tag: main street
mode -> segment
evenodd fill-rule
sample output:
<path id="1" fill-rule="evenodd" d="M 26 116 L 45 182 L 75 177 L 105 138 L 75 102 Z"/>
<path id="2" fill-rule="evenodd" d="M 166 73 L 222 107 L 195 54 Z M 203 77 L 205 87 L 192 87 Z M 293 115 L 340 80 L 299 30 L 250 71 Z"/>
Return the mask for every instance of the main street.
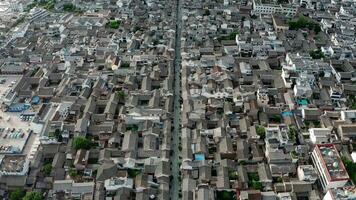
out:
<path id="1" fill-rule="evenodd" d="M 180 183 L 179 178 L 179 143 L 180 137 L 179 139 L 180 133 L 180 113 L 181 105 L 180 107 L 181 89 L 181 78 L 180 74 L 181 64 L 181 37 L 182 15 L 181 6 L 182 0 L 176 0 L 176 10 L 175 19 L 176 23 L 175 32 L 175 47 L 174 70 L 174 112 L 173 127 L 174 127 L 172 136 L 173 138 L 172 144 L 171 171 L 172 175 L 171 184 L 171 200 L 178 200 L 179 198 Z"/>

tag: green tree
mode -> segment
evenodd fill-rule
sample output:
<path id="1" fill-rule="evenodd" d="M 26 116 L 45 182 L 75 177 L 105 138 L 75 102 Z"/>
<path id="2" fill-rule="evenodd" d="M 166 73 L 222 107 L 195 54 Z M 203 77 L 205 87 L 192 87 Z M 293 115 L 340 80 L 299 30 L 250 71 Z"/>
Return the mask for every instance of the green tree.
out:
<path id="1" fill-rule="evenodd" d="M 320 49 L 317 49 L 309 51 L 310 56 L 314 59 L 320 59 L 325 57 L 323 53 Z"/>
<path id="2" fill-rule="evenodd" d="M 234 192 L 232 191 L 227 191 L 223 190 L 225 191 L 217 191 L 217 199 L 222 200 L 235 200 L 236 198 L 236 196 Z"/>
<path id="3" fill-rule="evenodd" d="M 128 169 L 127 172 L 129 177 L 134 178 L 141 173 L 141 170 L 135 169 Z"/>
<path id="4" fill-rule="evenodd" d="M 271 117 L 271 119 L 272 121 L 277 123 L 281 123 L 282 119 L 280 115 L 275 115 Z"/>
<path id="5" fill-rule="evenodd" d="M 77 176 L 78 175 L 76 170 L 72 168 L 70 168 L 69 171 L 69 176 L 73 178 Z"/>
<path id="6" fill-rule="evenodd" d="M 290 140 L 295 140 L 298 133 L 297 130 L 294 126 L 290 126 L 289 129 L 288 136 Z"/>
<path id="7" fill-rule="evenodd" d="M 261 182 L 260 182 L 258 173 L 257 172 L 254 172 L 246 174 L 248 175 L 248 180 L 249 180 L 248 184 L 250 188 L 251 187 L 256 190 L 262 190 L 263 187 Z"/>
<path id="8" fill-rule="evenodd" d="M 237 34 L 238 36 L 238 32 L 231 32 L 230 34 L 226 36 L 222 36 L 218 38 L 219 41 L 226 40 L 235 40 L 236 36 Z"/>
<path id="9" fill-rule="evenodd" d="M 130 67 L 130 63 L 125 62 L 121 64 L 121 68 L 129 68 Z"/>
<path id="10" fill-rule="evenodd" d="M 263 186 L 261 182 L 259 181 L 252 181 L 251 183 L 251 187 L 256 190 L 262 190 Z"/>
<path id="11" fill-rule="evenodd" d="M 203 16 L 209 16 L 210 14 L 209 8 L 208 10 L 207 8 L 204 12 Z"/>
<path id="12" fill-rule="evenodd" d="M 105 28 L 118 29 L 120 26 L 121 22 L 118 20 L 110 20 L 105 26 L 107 27 Z"/>
<path id="13" fill-rule="evenodd" d="M 353 182 L 354 183 L 356 183 L 356 164 L 354 163 L 346 157 L 344 156 L 341 157 L 341 158 L 346 169 L 349 175 L 349 176 Z"/>
<path id="14" fill-rule="evenodd" d="M 37 192 L 27 192 L 24 198 L 22 199 L 25 200 L 44 200 L 43 195 L 41 193 Z"/>
<path id="15" fill-rule="evenodd" d="M 229 171 L 229 180 L 237 180 L 238 178 L 238 176 L 236 172 L 235 171 L 231 171 L 230 173 Z"/>
<path id="16" fill-rule="evenodd" d="M 26 191 L 20 188 L 18 188 L 16 189 L 15 190 L 10 192 L 9 199 L 10 200 L 20 200 L 24 197 L 26 193 L 24 192 Z"/>
<path id="17" fill-rule="evenodd" d="M 63 139 L 62 136 L 60 129 L 55 129 L 54 136 L 60 143 Z"/>
<path id="18" fill-rule="evenodd" d="M 82 149 L 89 150 L 91 148 L 92 144 L 92 142 L 84 137 L 75 137 L 73 141 L 73 145 L 74 149 L 79 150 L 77 149 Z"/>
<path id="19" fill-rule="evenodd" d="M 260 136 L 261 139 L 264 139 L 265 137 L 265 128 L 262 126 L 256 126 L 256 134 Z"/>
<path id="20" fill-rule="evenodd" d="M 77 9 L 76 8 L 72 3 L 67 3 L 63 5 L 63 11 L 68 12 L 73 12 Z"/>
<path id="21" fill-rule="evenodd" d="M 293 30 L 297 30 L 306 28 L 313 31 L 317 34 L 321 31 L 320 25 L 312 20 L 308 18 L 303 16 L 299 16 L 298 18 L 288 22 L 289 28 L 289 29 Z"/>
<path id="22" fill-rule="evenodd" d="M 46 163 L 43 167 L 43 171 L 45 174 L 45 175 L 49 176 L 51 174 L 52 170 L 52 166 L 49 162 L 47 165 Z"/>

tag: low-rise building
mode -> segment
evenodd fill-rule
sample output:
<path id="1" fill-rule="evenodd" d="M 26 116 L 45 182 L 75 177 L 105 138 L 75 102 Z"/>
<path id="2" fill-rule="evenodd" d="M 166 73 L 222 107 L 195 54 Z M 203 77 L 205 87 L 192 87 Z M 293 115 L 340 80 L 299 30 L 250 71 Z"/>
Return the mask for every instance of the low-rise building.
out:
<path id="1" fill-rule="evenodd" d="M 299 165 L 297 170 L 298 178 L 301 181 L 305 181 L 313 183 L 318 179 L 318 177 L 317 173 L 315 169 L 312 165 Z"/>

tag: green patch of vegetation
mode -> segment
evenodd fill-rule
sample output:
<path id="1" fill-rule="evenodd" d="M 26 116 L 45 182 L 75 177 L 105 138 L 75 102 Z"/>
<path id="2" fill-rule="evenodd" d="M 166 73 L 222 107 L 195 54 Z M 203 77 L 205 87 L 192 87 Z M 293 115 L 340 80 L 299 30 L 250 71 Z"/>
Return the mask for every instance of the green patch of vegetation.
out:
<path id="1" fill-rule="evenodd" d="M 69 171 L 69 176 L 73 178 L 77 176 L 78 176 L 78 174 L 76 170 L 72 168 L 70 168 Z"/>
<path id="2" fill-rule="evenodd" d="M 48 134 L 50 138 L 54 138 L 58 140 L 57 141 L 61 142 L 63 138 L 62 139 L 62 135 L 60 129 L 55 129 L 55 131 L 53 132 L 51 132 Z"/>
<path id="3" fill-rule="evenodd" d="M 117 29 L 120 27 L 121 22 L 118 20 L 109 20 L 111 21 L 107 22 L 105 26 L 106 28 Z"/>
<path id="4" fill-rule="evenodd" d="M 33 8 L 37 6 L 47 10 L 49 11 L 53 11 L 55 6 L 56 1 L 54 0 L 43 0 L 39 1 L 35 1 L 27 6 L 24 11 L 27 12 L 31 10 Z"/>
<path id="5" fill-rule="evenodd" d="M 209 16 L 210 14 L 210 13 L 209 9 L 206 9 L 203 14 L 203 16 Z"/>
<path id="6" fill-rule="evenodd" d="M 275 115 L 273 116 L 269 119 L 273 122 L 277 123 L 281 123 L 282 119 L 280 115 Z"/>
<path id="7" fill-rule="evenodd" d="M 297 129 L 293 126 L 289 126 L 289 129 L 288 134 L 289 140 L 296 140 L 297 134 L 298 134 Z"/>
<path id="8" fill-rule="evenodd" d="M 257 19 L 259 17 L 256 15 L 251 15 L 251 17 L 250 15 L 251 19 Z"/>
<path id="9" fill-rule="evenodd" d="M 303 138 L 305 139 L 309 139 L 310 137 L 310 135 L 308 134 L 303 134 Z"/>
<path id="10" fill-rule="evenodd" d="M 138 129 L 138 125 L 134 124 L 126 127 L 126 131 L 130 131 L 131 130 L 133 132 L 137 132 L 139 128 Z"/>
<path id="11" fill-rule="evenodd" d="M 249 181 L 255 180 L 253 181 L 259 181 L 259 176 L 257 172 L 249 172 L 251 173 L 247 173 Z"/>
<path id="12" fill-rule="evenodd" d="M 227 191 L 223 190 L 225 191 L 217 191 L 217 199 L 222 200 L 235 200 L 236 198 L 236 193 L 232 191 Z"/>
<path id="13" fill-rule="evenodd" d="M 298 18 L 288 22 L 289 28 L 291 30 L 297 30 L 306 28 L 311 31 L 312 29 L 317 35 L 321 30 L 320 25 L 312 20 L 308 18 L 303 16 L 299 16 Z"/>
<path id="14" fill-rule="evenodd" d="M 256 172 L 250 172 L 252 173 L 248 173 L 248 177 L 249 181 L 248 183 L 249 187 L 251 187 L 256 190 L 262 190 L 263 187 L 261 182 L 260 182 L 258 173 Z"/>
<path id="15" fill-rule="evenodd" d="M 24 200 L 44 200 L 44 198 L 42 194 L 38 192 L 34 192 L 34 191 L 32 192 L 27 192 L 23 199 Z"/>
<path id="16" fill-rule="evenodd" d="M 317 49 L 309 51 L 310 56 L 314 59 L 320 59 L 325 57 L 323 53 L 320 49 Z"/>
<path id="17" fill-rule="evenodd" d="M 37 67 L 33 69 L 30 76 L 32 77 L 36 75 L 35 74 L 39 71 L 40 67 Z"/>
<path id="18" fill-rule="evenodd" d="M 54 10 L 55 2 L 54 0 L 50 0 L 48 1 L 47 1 L 40 5 L 41 7 L 45 9 L 50 11 Z"/>
<path id="19" fill-rule="evenodd" d="M 305 121 L 305 126 L 308 128 L 321 128 L 321 125 L 319 121 Z"/>
<path id="20" fill-rule="evenodd" d="M 219 41 L 226 40 L 235 40 L 236 36 L 237 34 L 238 36 L 238 32 L 231 32 L 230 34 L 226 36 L 222 36 L 218 38 Z"/>
<path id="21" fill-rule="evenodd" d="M 88 164 L 97 164 L 98 162 L 98 158 L 89 158 L 88 160 Z"/>
<path id="22" fill-rule="evenodd" d="M 229 180 L 237 180 L 238 179 L 238 175 L 236 171 L 230 171 L 229 174 Z"/>
<path id="23" fill-rule="evenodd" d="M 29 12 L 32 8 L 36 7 L 40 7 L 47 10 L 48 11 L 52 11 L 54 10 L 56 1 L 54 0 L 42 0 L 40 1 L 35 1 L 27 6 L 24 10 L 25 12 Z"/>
<path id="24" fill-rule="evenodd" d="M 134 178 L 138 175 L 141 174 L 141 170 L 135 169 L 128 169 L 127 171 L 128 175 L 130 178 Z"/>
<path id="25" fill-rule="evenodd" d="M 262 126 L 258 126 L 260 125 L 256 126 L 256 134 L 260 136 L 261 139 L 264 139 L 265 137 L 265 128 Z"/>
<path id="26" fill-rule="evenodd" d="M 62 9 L 64 12 L 68 12 L 80 14 L 83 13 L 83 10 L 82 10 L 74 5 L 75 4 L 69 3 L 65 3 L 67 4 L 64 4 Z"/>
<path id="27" fill-rule="evenodd" d="M 315 128 L 321 128 L 321 126 L 320 121 L 314 121 L 312 122 L 314 127 Z"/>
<path id="28" fill-rule="evenodd" d="M 279 183 L 283 182 L 283 178 L 281 177 L 273 177 L 273 182 L 275 183 Z"/>
<path id="29" fill-rule="evenodd" d="M 63 11 L 68 12 L 75 12 L 77 10 L 76 6 L 71 3 L 67 3 L 63 5 Z"/>
<path id="30" fill-rule="evenodd" d="M 239 163 L 239 165 L 246 165 L 248 163 L 244 160 L 240 160 Z"/>
<path id="31" fill-rule="evenodd" d="M 356 183 L 356 163 L 354 163 L 346 157 L 344 156 L 341 157 L 341 158 L 344 165 L 353 183 Z"/>
<path id="32" fill-rule="evenodd" d="M 49 162 L 48 164 L 45 164 L 42 169 L 45 175 L 49 176 L 51 174 L 52 170 L 52 166 Z"/>
<path id="33" fill-rule="evenodd" d="M 27 16 L 21 16 L 21 17 L 17 19 L 11 27 L 15 27 L 24 22 L 26 17 Z"/>
<path id="34" fill-rule="evenodd" d="M 298 155 L 296 151 L 294 150 L 295 151 L 291 151 L 291 156 L 294 158 L 298 158 Z"/>
<path id="35" fill-rule="evenodd" d="M 87 139 L 84 137 L 75 137 L 73 141 L 73 148 L 77 150 L 82 149 L 89 150 L 91 148 L 92 144 L 92 142 L 88 139 Z"/>
<path id="36" fill-rule="evenodd" d="M 126 62 L 125 62 L 121 64 L 121 68 L 129 68 L 130 67 L 130 63 Z"/>
<path id="37" fill-rule="evenodd" d="M 348 101 L 349 101 L 350 108 L 352 109 L 356 109 L 356 99 L 354 95 L 349 95 Z"/>
<path id="38" fill-rule="evenodd" d="M 118 91 L 117 94 L 119 98 L 125 98 L 125 92 L 123 91 Z"/>
<path id="39" fill-rule="evenodd" d="M 26 194 L 25 190 L 21 189 L 22 188 L 19 188 L 15 189 L 16 190 L 10 192 L 9 196 L 9 200 L 22 200 L 23 198 Z"/>
<path id="40" fill-rule="evenodd" d="M 31 9 L 37 6 L 37 2 L 36 4 L 35 2 L 30 4 L 23 10 L 26 12 L 30 11 Z"/>

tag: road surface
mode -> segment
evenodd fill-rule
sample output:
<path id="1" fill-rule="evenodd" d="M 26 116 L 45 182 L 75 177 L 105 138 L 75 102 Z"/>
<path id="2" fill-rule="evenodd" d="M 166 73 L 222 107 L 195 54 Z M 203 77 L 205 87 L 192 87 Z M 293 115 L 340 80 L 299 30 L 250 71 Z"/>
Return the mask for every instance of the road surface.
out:
<path id="1" fill-rule="evenodd" d="M 176 0 L 176 9 L 175 20 L 176 24 L 175 31 L 175 47 L 174 70 L 174 99 L 173 128 L 174 126 L 172 137 L 172 152 L 171 163 L 172 171 L 171 169 L 172 176 L 170 193 L 171 191 L 171 200 L 179 200 L 180 185 L 181 186 L 179 179 L 179 149 L 180 121 L 180 111 L 181 107 L 180 103 L 181 93 L 181 77 L 180 73 L 181 65 L 181 31 L 182 15 L 181 11 L 182 5 L 182 0 Z"/>

